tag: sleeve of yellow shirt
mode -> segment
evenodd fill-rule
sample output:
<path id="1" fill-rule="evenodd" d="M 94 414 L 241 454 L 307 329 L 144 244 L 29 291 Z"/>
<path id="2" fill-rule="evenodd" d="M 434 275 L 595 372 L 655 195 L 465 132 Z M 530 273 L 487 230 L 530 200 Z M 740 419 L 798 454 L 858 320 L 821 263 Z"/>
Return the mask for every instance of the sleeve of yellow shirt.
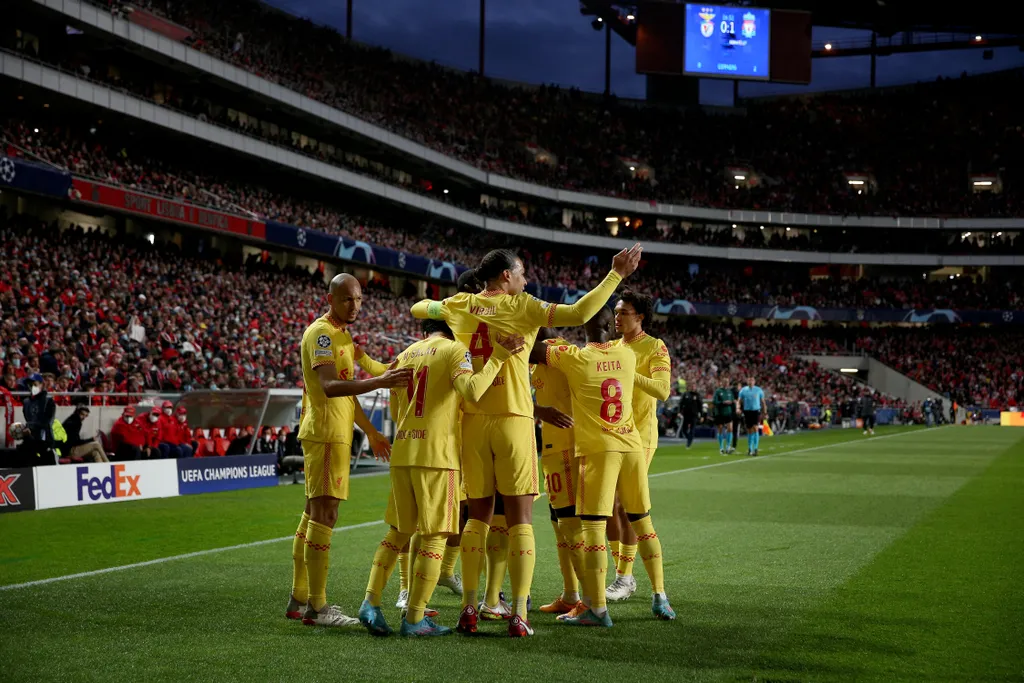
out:
<path id="1" fill-rule="evenodd" d="M 414 318 L 422 319 L 447 320 L 448 316 L 443 301 L 438 301 L 426 299 L 420 301 L 413 305 L 411 311 Z"/>
<path id="2" fill-rule="evenodd" d="M 650 379 L 637 372 L 634 384 L 636 388 L 662 401 L 667 400 L 670 394 L 671 368 L 671 362 L 664 344 L 661 344 L 658 352 L 649 360 Z"/>
<path id="3" fill-rule="evenodd" d="M 570 305 L 558 304 L 545 304 L 536 299 L 530 298 L 529 318 L 534 326 L 560 327 L 581 326 L 601 309 L 608 301 L 622 279 L 615 271 L 610 271 L 603 281 L 594 289 L 587 293 L 575 303 Z"/>
<path id="4" fill-rule="evenodd" d="M 502 364 L 510 355 L 503 346 L 496 345 L 489 359 L 479 372 L 473 374 L 471 354 L 460 344 L 452 344 L 450 355 L 450 370 L 453 385 L 458 393 L 466 400 L 475 403 L 479 401 L 490 387 Z"/>
<path id="5" fill-rule="evenodd" d="M 389 366 L 370 357 L 366 353 L 359 349 L 356 361 L 363 370 L 375 377 L 381 376 L 387 371 Z"/>

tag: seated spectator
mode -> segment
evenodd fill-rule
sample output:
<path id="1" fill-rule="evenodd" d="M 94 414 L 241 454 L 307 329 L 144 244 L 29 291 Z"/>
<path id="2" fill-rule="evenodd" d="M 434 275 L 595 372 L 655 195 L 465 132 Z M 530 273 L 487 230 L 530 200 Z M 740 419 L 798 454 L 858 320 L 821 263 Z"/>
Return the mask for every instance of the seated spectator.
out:
<path id="1" fill-rule="evenodd" d="M 238 434 L 230 442 L 226 455 L 245 455 L 249 452 L 249 448 L 255 437 L 255 429 L 251 426 L 246 426 L 243 430 L 239 430 Z"/>
<path id="2" fill-rule="evenodd" d="M 174 429 L 170 434 L 173 438 L 171 443 L 179 449 L 181 454 L 180 457 L 187 458 L 193 457 L 198 448 L 198 443 L 192 437 L 192 431 L 187 422 L 187 408 L 180 406 L 176 411 Z"/>
<path id="3" fill-rule="evenodd" d="M 62 422 L 66 436 L 66 440 L 60 448 L 64 456 L 72 459 L 96 462 L 108 462 L 108 458 L 101 445 L 94 438 L 82 439 L 81 432 L 84 420 L 90 415 L 90 409 L 88 405 L 83 404 L 77 406 L 72 414 Z"/>
<path id="4" fill-rule="evenodd" d="M 144 450 L 144 454 L 147 459 L 156 459 L 169 457 L 169 448 L 167 452 L 160 448 L 162 428 L 160 410 L 154 407 L 147 414 L 143 422 L 140 426 L 145 436 L 146 442 L 146 447 Z"/>
<path id="5" fill-rule="evenodd" d="M 179 442 L 180 431 L 177 421 L 173 415 L 173 403 L 166 399 L 162 404 L 158 414 L 155 408 L 150 415 L 156 414 L 158 429 L 157 433 L 158 447 L 161 453 L 161 458 L 179 459 L 183 454 Z"/>
<path id="6" fill-rule="evenodd" d="M 149 454 L 149 442 L 147 433 L 136 421 L 136 410 L 134 406 L 128 406 L 123 409 L 121 417 L 115 422 L 111 430 L 111 439 L 114 450 L 114 458 L 118 461 L 140 460 Z"/>

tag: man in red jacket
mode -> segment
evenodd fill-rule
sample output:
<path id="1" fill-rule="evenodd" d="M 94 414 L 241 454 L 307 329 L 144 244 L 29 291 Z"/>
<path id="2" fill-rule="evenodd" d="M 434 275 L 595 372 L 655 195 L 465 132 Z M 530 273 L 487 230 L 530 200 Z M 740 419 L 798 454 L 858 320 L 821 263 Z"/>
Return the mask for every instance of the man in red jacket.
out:
<path id="1" fill-rule="evenodd" d="M 180 458 L 182 453 L 178 443 L 179 430 L 178 424 L 173 415 L 173 404 L 168 400 L 164 400 L 158 413 L 155 409 L 150 414 L 157 414 L 157 437 L 158 447 L 162 458 Z"/>
<path id="2" fill-rule="evenodd" d="M 141 427 L 145 435 L 147 457 L 153 459 L 167 457 L 161 447 L 161 435 L 162 429 L 161 414 L 159 409 L 154 408 L 149 411 L 144 418 Z"/>
<path id="3" fill-rule="evenodd" d="M 176 409 L 176 414 L 171 435 L 173 438 L 169 441 L 172 445 L 180 450 L 180 457 L 189 458 L 193 456 L 196 446 L 192 438 L 192 433 L 187 421 L 187 409 L 183 406 Z"/>
<path id="4" fill-rule="evenodd" d="M 115 460 L 140 460 L 147 449 L 147 435 L 136 421 L 136 412 L 134 406 L 127 406 L 123 411 L 121 416 L 114 424 L 111 431 L 111 436 L 115 453 Z"/>

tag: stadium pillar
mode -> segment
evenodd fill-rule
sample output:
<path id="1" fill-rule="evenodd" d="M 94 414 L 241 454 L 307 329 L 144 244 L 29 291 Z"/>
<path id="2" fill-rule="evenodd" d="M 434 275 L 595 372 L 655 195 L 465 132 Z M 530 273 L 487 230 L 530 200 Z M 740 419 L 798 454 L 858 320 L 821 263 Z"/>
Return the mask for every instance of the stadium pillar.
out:
<path id="1" fill-rule="evenodd" d="M 352 37 L 352 29 L 353 7 L 353 0 L 347 0 L 346 13 L 346 39 L 351 41 Z"/>
<path id="2" fill-rule="evenodd" d="M 479 61 L 478 69 L 481 76 L 483 76 L 485 71 L 485 27 L 486 5 L 486 0 L 480 0 L 479 38 L 479 53 L 478 57 Z"/>
<path id="3" fill-rule="evenodd" d="M 606 97 L 610 96 L 611 60 L 611 29 L 610 22 L 605 21 L 605 54 L 604 93 Z"/>
<path id="4" fill-rule="evenodd" d="M 870 67 L 870 88 L 876 88 L 876 75 L 877 67 L 876 69 L 877 49 L 877 36 L 876 32 L 872 31 L 871 38 Z"/>

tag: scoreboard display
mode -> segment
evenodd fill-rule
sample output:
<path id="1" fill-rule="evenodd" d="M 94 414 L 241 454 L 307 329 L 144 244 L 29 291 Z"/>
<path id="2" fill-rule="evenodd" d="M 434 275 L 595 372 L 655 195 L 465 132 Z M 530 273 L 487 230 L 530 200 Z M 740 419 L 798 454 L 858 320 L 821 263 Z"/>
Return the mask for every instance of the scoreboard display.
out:
<path id="1" fill-rule="evenodd" d="M 770 23 L 771 13 L 769 9 L 686 3 L 683 19 L 683 74 L 696 76 L 769 81 L 770 77 L 771 31 Z"/>

